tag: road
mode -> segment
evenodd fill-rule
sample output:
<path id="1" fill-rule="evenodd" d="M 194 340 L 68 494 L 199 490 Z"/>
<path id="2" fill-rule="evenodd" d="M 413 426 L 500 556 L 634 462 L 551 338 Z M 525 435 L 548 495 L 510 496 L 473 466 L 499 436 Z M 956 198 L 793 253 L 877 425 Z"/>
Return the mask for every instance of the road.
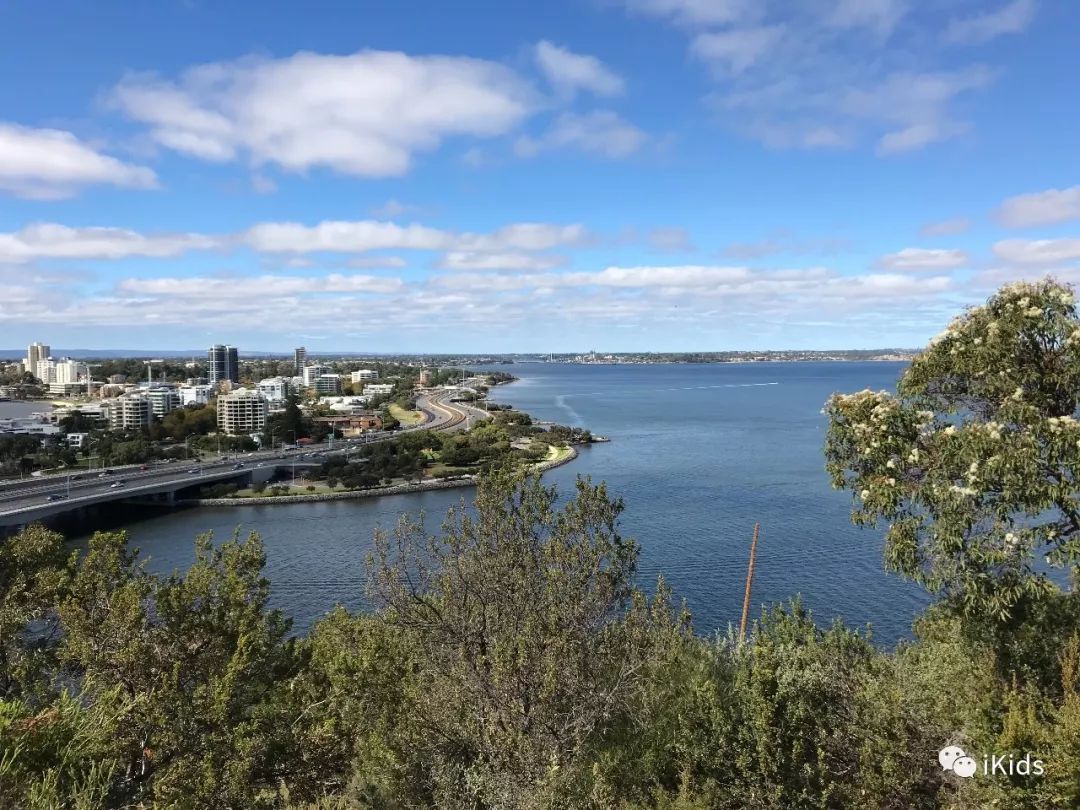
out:
<path id="1" fill-rule="evenodd" d="M 321 464 L 327 455 L 345 453 L 367 444 L 389 440 L 403 432 L 419 430 L 453 431 L 464 429 L 472 421 L 462 405 L 445 401 L 451 392 L 443 391 L 419 396 L 416 407 L 428 417 L 422 424 L 397 432 L 376 432 L 356 439 L 340 440 L 286 450 L 280 449 L 232 454 L 200 461 L 158 462 L 142 465 L 109 468 L 100 471 L 55 475 L 0 486 L 0 525 L 11 524 L 24 512 L 42 512 L 44 506 L 53 507 L 49 511 L 60 512 L 73 507 L 102 501 L 104 496 L 120 499 L 147 493 L 220 481 L 264 466 L 288 464 Z"/>

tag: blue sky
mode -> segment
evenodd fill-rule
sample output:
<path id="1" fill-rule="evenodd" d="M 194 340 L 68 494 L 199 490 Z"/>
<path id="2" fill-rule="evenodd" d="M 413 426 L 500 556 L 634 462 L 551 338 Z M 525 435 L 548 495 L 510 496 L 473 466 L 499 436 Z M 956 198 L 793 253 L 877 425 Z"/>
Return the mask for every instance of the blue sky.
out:
<path id="1" fill-rule="evenodd" d="M 224 341 L 252 350 L 383 352 L 695 350 L 917 346 L 1004 281 L 1045 275 L 1080 280 L 1080 6 L 1044 0 L 554 0 L 546 2 L 228 2 L 165 0 L 153 3 L 8 0 L 0 11 L 0 348 L 16 348 L 36 339 L 64 348 L 192 349 Z"/>

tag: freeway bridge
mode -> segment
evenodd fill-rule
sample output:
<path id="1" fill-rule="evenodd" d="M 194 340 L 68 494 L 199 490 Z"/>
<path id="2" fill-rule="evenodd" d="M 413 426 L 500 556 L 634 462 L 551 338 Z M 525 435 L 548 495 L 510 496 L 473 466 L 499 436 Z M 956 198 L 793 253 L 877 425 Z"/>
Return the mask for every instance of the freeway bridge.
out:
<path id="1" fill-rule="evenodd" d="M 319 466 L 331 455 L 347 454 L 366 444 L 388 440 L 404 431 L 374 433 L 360 438 L 284 450 L 277 449 L 222 457 L 206 461 L 165 462 L 35 478 L 0 486 L 0 533 L 13 530 L 30 523 L 112 502 L 151 502 L 172 503 L 178 494 L 194 493 L 201 487 L 221 483 L 236 483 L 241 486 L 268 481 L 279 472 Z M 462 405 L 447 402 L 449 391 L 420 395 L 416 406 L 425 416 L 425 421 L 406 430 L 455 431 L 465 429 L 481 412 L 470 413 Z"/>

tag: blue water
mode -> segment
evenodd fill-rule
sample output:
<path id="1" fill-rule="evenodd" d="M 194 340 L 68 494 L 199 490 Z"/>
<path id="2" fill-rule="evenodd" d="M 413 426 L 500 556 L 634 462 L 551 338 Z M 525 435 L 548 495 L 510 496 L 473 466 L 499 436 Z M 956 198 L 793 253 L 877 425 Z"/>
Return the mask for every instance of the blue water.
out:
<path id="1" fill-rule="evenodd" d="M 888 645 L 909 634 L 911 620 L 927 602 L 921 590 L 882 570 L 882 532 L 850 525 L 850 494 L 831 491 L 823 468 L 824 402 L 832 392 L 894 387 L 901 363 L 764 363 L 738 364 L 622 366 L 531 364 L 498 367 L 522 378 L 518 382 L 496 388 L 491 399 L 510 403 L 540 419 L 585 427 L 613 441 L 584 448 L 576 462 L 549 472 L 544 479 L 568 491 L 577 475 L 590 475 L 626 502 L 622 530 L 641 544 L 640 577 L 649 586 L 660 574 L 689 605 L 698 631 L 706 634 L 738 622 L 753 523 L 762 524 L 753 594 L 755 605 L 785 600 L 798 593 L 822 622 L 841 615 L 850 625 L 872 624 L 875 640 Z M 191 563 L 191 539 L 202 530 L 228 536 L 237 526 L 260 532 L 266 545 L 274 604 L 293 616 L 301 632 L 338 601 L 354 609 L 363 607 L 363 564 L 376 525 L 391 529 L 402 511 L 426 510 L 434 529 L 447 507 L 470 495 L 469 489 L 357 501 L 196 510 L 163 514 L 128 525 L 133 541 L 151 556 L 151 569 L 168 571 Z"/>

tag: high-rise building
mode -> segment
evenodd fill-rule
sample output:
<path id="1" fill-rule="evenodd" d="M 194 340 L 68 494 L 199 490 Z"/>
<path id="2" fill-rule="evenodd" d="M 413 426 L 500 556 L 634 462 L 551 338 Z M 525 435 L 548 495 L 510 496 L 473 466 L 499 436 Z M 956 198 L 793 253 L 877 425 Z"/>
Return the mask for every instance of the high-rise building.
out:
<path id="1" fill-rule="evenodd" d="M 219 344 L 211 346 L 208 352 L 208 377 L 210 385 L 216 385 L 225 380 L 238 383 L 239 379 L 238 350 L 234 347 Z"/>
<path id="2" fill-rule="evenodd" d="M 51 352 L 49 346 L 38 342 L 28 345 L 27 355 L 27 359 L 24 365 L 25 371 L 37 376 L 37 366 L 38 362 L 45 360 L 49 357 Z"/>
<path id="3" fill-rule="evenodd" d="M 265 428 L 268 411 L 267 399 L 259 392 L 247 389 L 220 396 L 217 401 L 217 418 L 219 431 L 231 435 L 251 434 L 260 432 Z"/>
<path id="4" fill-rule="evenodd" d="M 307 355 L 305 347 L 299 347 L 294 350 L 294 357 L 295 375 L 301 375 L 306 364 L 306 359 Z"/>

